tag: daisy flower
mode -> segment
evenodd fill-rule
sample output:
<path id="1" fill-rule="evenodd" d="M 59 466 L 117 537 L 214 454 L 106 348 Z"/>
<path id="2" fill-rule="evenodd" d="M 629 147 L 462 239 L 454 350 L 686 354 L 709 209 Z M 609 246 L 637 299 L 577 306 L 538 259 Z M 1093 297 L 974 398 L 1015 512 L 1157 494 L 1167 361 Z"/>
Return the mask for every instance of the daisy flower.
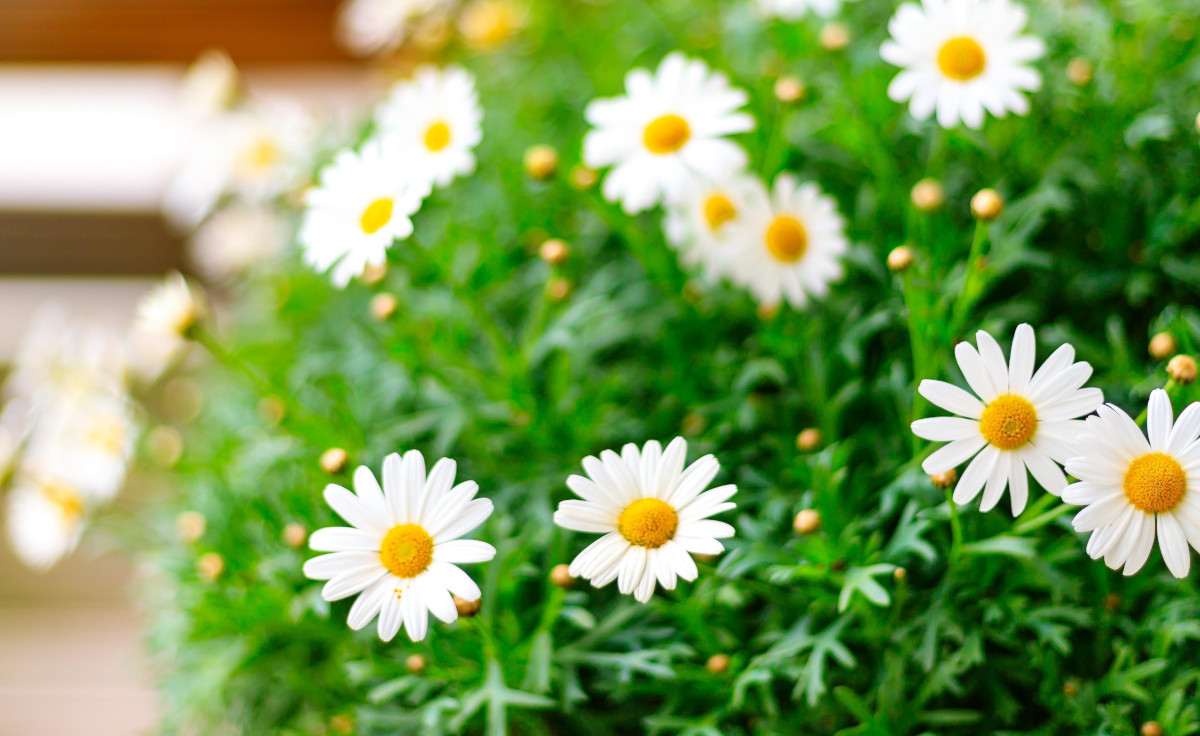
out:
<path id="1" fill-rule="evenodd" d="M 332 268 L 332 281 L 343 288 L 353 276 L 361 274 L 367 265 L 382 266 L 386 261 L 386 252 L 395 240 L 406 238 L 414 232 L 411 217 L 420 207 L 429 190 L 428 184 L 414 177 L 408 163 L 375 140 L 364 144 L 361 152 L 345 149 L 321 173 L 321 185 L 308 193 L 304 218 L 299 235 L 305 262 L 322 273 Z"/>
<path id="2" fill-rule="evenodd" d="M 1132 575 L 1143 567 L 1157 539 L 1165 563 L 1173 576 L 1184 578 L 1190 570 L 1190 546 L 1200 549 L 1200 403 L 1192 403 L 1173 424 L 1172 407 L 1167 392 L 1159 388 L 1150 395 L 1147 417 L 1148 438 L 1125 412 L 1110 403 L 1100 407 L 1097 416 L 1087 418 L 1085 430 L 1076 438 L 1077 456 L 1066 462 L 1066 470 L 1080 481 L 1069 485 L 1061 496 L 1065 502 L 1085 507 L 1072 521 L 1076 532 L 1092 532 L 1085 550 L 1093 560 L 1103 557 L 1107 566 L 1114 570 L 1124 566 L 1124 575 Z"/>
<path id="3" fill-rule="evenodd" d="M 1008 486 L 1013 516 L 1023 512 L 1028 498 L 1027 469 L 1041 486 L 1054 495 L 1060 495 L 1068 482 L 1059 466 L 1074 455 L 1074 440 L 1085 424 L 1077 418 L 1093 412 L 1104 400 L 1098 388 L 1082 388 L 1093 372 L 1087 362 L 1075 362 L 1073 346 L 1064 343 L 1034 372 L 1036 343 L 1034 329 L 1025 323 L 1016 329 L 1008 364 L 998 343 L 984 330 L 977 333 L 978 349 L 964 341 L 955 347 L 956 360 L 974 395 L 951 384 L 934 380 L 923 380 L 917 390 L 929 402 L 960 416 L 921 419 L 912 423 L 912 431 L 921 438 L 948 443 L 926 458 L 922 466 L 929 475 L 943 473 L 974 457 L 956 485 L 952 499 L 957 504 L 969 503 L 983 490 L 981 511 L 993 510 Z"/>
<path id="4" fill-rule="evenodd" d="M 51 568 L 76 548 L 82 535 L 85 519 L 85 506 L 79 493 L 68 485 L 21 476 L 16 481 L 6 500 L 7 535 L 10 546 L 18 558 L 30 568 L 43 572 Z"/>
<path id="5" fill-rule="evenodd" d="M 340 10 L 337 27 L 339 40 L 352 53 L 362 56 L 391 52 L 400 47 L 408 38 L 414 22 L 424 16 L 448 11 L 456 4 L 451 0 L 347 0 Z"/>
<path id="6" fill-rule="evenodd" d="M 567 481 L 568 487 L 583 500 L 563 500 L 553 518 L 556 524 L 570 530 L 605 534 L 577 556 L 568 569 L 571 576 L 589 579 L 596 588 L 617 580 L 620 593 L 633 594 L 640 603 L 649 601 L 658 583 L 668 590 L 674 590 L 678 577 L 692 582 L 699 572 L 690 554 L 718 554 L 724 549 L 719 539 L 731 537 L 736 533 L 731 524 L 707 518 L 735 507 L 728 499 L 737 491 L 733 484 L 705 491 L 719 470 L 719 463 L 712 455 L 702 457 L 685 469 L 686 441 L 678 437 L 663 450 L 657 441 L 647 442 L 641 450 L 634 444 L 625 445 L 620 456 L 608 449 L 597 458 L 589 456 L 582 461 L 587 478 L 573 474 Z"/>
<path id="7" fill-rule="evenodd" d="M 828 18 L 838 14 L 843 0 L 756 0 L 755 4 L 759 12 L 769 17 L 778 17 L 787 20 L 797 20 L 810 12 L 824 18 Z"/>
<path id="8" fill-rule="evenodd" d="M 667 241 L 680 252 L 680 260 L 687 267 L 700 265 L 708 277 L 714 280 L 726 271 L 735 251 L 731 236 L 744 213 L 747 194 L 757 183 L 750 177 L 736 175 L 720 185 L 701 180 L 693 183 L 680 203 L 669 208 L 664 219 L 664 231 Z"/>
<path id="9" fill-rule="evenodd" d="M 921 5 L 909 2 L 901 6 L 888 24 L 891 38 L 882 45 L 880 53 L 885 62 L 903 68 L 889 86 L 888 95 L 894 101 L 910 100 L 910 114 L 923 121 L 936 111 L 937 123 L 946 129 L 957 125 L 960 120 L 970 128 L 981 128 L 987 111 L 999 119 L 1009 112 L 1024 116 L 1029 110 L 1029 103 L 1023 92 L 1040 90 L 1042 76 L 1027 63 L 1040 59 L 1045 50 L 1043 42 L 1034 36 L 1022 35 L 1028 17 L 1024 8 L 1007 0 L 923 0 Z"/>
<path id="10" fill-rule="evenodd" d="M 331 483 L 324 492 L 327 503 L 352 526 L 320 528 L 309 539 L 311 549 L 330 553 L 306 561 L 303 571 L 308 578 L 328 581 L 321 594 L 328 602 L 359 595 L 348 615 L 349 627 L 359 631 L 378 615 L 378 634 L 383 641 L 391 641 L 403 624 L 411 641 L 421 641 L 427 633 L 429 612 L 447 624 L 458 618 L 453 596 L 472 601 L 480 599 L 480 588 L 455 564 L 485 562 L 494 558 L 495 548 L 483 542 L 459 538 L 489 518 L 494 508 L 489 499 L 474 499 L 479 486 L 471 480 L 455 485 L 456 463 L 450 459 L 439 460 L 427 475 L 421 452 L 412 449 L 403 456 L 393 453 L 383 461 L 383 489 L 367 467 L 359 467 L 354 476 L 355 493 Z"/>
<path id="11" fill-rule="evenodd" d="M 773 306 L 784 300 L 796 307 L 803 307 L 810 298 L 821 298 L 828 292 L 830 283 L 842 277 L 843 271 L 841 259 L 849 247 L 844 232 L 845 224 L 832 197 L 823 194 L 815 183 L 799 183 L 794 176 L 785 173 L 777 176 L 771 193 L 758 181 L 748 189 L 744 202 L 745 214 L 739 220 L 732 235 L 737 249 L 730 272 L 733 281 L 749 289 L 761 304 Z"/>
<path id="12" fill-rule="evenodd" d="M 125 395 L 94 394 L 61 400 L 40 414 L 31 430 L 23 456 L 23 472 L 37 478 L 48 479 L 71 488 L 89 500 L 106 501 L 114 497 L 123 485 L 134 448 L 137 431 L 132 405 Z"/>
<path id="13" fill-rule="evenodd" d="M 442 69 L 427 65 L 418 69 L 411 80 L 398 83 L 376 113 L 379 134 L 385 146 L 393 147 L 400 159 L 438 186 L 445 186 L 457 176 L 471 174 L 477 166 L 473 151 L 482 138 L 481 124 L 482 116 L 473 77 L 459 66 Z"/>
<path id="14" fill-rule="evenodd" d="M 185 278 L 176 271 L 168 275 L 164 281 L 145 295 L 139 302 L 137 306 L 135 329 L 165 337 L 181 339 L 188 337 L 202 318 L 204 310 L 200 301 Z"/>
<path id="15" fill-rule="evenodd" d="M 627 213 L 642 212 L 660 202 L 675 203 L 682 198 L 690 181 L 698 177 L 721 182 L 745 167 L 748 158 L 740 146 L 724 138 L 728 135 L 750 131 L 756 126 L 751 115 L 738 111 L 749 99 L 744 91 L 731 87 L 725 74 L 710 71 L 706 64 L 677 52 L 667 56 L 654 74 L 644 69 L 634 69 L 626 76 L 626 96 L 592 101 L 586 109 L 586 119 L 593 127 L 583 142 L 583 161 L 589 168 L 613 167 L 603 182 L 602 192 L 607 201 L 620 202 Z"/>
<path id="16" fill-rule="evenodd" d="M 227 281 L 274 259 L 282 250 L 287 241 L 288 229 L 282 217 L 273 208 L 243 204 L 236 204 L 217 211 L 197 229 L 190 242 L 189 255 L 200 271 L 217 281 Z"/>

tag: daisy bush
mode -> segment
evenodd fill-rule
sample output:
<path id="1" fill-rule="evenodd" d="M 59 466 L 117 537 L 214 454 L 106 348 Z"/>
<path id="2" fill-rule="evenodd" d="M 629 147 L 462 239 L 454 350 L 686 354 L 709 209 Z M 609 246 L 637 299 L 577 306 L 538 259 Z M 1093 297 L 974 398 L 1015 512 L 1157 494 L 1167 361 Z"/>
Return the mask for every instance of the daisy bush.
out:
<path id="1" fill-rule="evenodd" d="M 147 437 L 176 430 L 183 443 L 155 472 L 172 491 L 118 526 L 146 563 L 143 591 L 169 734 L 877 734 L 1191 734 L 1200 731 L 1200 596 L 1189 562 L 1200 541 L 1200 409 L 1194 357 L 1200 349 L 1200 5 L 1194 0 L 974 0 L 484 1 L 353 0 L 341 30 L 362 53 L 397 53 L 383 68 L 396 78 L 352 126 L 286 120 L 244 158 L 211 155 L 198 200 L 175 188 L 170 210 L 197 227 L 193 245 L 214 286 L 206 309 L 196 281 L 172 280 L 143 313 L 176 346 L 204 346 L 145 386 Z M 221 138 L 240 146 L 259 129 L 241 122 L 265 108 L 243 97 L 216 113 Z"/>

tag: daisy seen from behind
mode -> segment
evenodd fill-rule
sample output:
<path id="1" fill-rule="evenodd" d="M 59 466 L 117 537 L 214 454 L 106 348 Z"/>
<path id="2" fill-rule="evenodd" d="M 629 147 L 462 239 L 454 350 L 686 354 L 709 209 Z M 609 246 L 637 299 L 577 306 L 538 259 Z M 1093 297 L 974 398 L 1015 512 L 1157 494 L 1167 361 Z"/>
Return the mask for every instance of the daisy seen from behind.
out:
<path id="1" fill-rule="evenodd" d="M 971 459 L 953 491 L 953 503 L 968 504 L 982 491 L 981 511 L 995 509 L 1007 487 L 1014 517 L 1024 511 L 1028 498 L 1028 471 L 1043 488 L 1057 497 L 1068 484 L 1059 465 L 1075 455 L 1074 441 L 1085 424 L 1078 418 L 1093 412 L 1104 400 L 1100 389 L 1083 387 L 1093 370 L 1087 362 L 1076 362 L 1073 346 L 1063 344 L 1034 372 L 1036 341 L 1033 328 L 1024 323 L 1016 329 L 1008 362 L 997 341 L 984 331 L 977 332 L 978 349 L 965 341 L 955 347 L 956 360 L 973 394 L 943 381 L 922 379 L 918 392 L 933 404 L 959 416 L 920 419 L 912 423 L 912 431 L 921 438 L 948 443 L 928 456 L 921 467 L 929 474 L 943 473 Z"/>
<path id="2" fill-rule="evenodd" d="M 409 164 L 376 141 L 368 141 L 360 151 L 344 150 L 321 173 L 321 184 L 307 194 L 305 212 L 299 235 L 305 262 L 318 271 L 330 271 L 333 284 L 343 288 L 354 276 L 361 274 L 367 265 L 379 266 L 385 264 L 387 251 L 395 240 L 407 238 L 414 231 L 411 216 L 417 212 L 429 191 L 429 184 L 415 173 Z"/>
<path id="3" fill-rule="evenodd" d="M 427 65 L 418 69 L 411 80 L 398 83 L 376 113 L 380 136 L 386 147 L 394 148 L 397 156 L 434 185 L 445 186 L 457 176 L 467 175 L 475 171 L 476 161 L 473 151 L 482 139 L 482 114 L 473 77 L 461 67 L 438 68 Z"/>
<path id="4" fill-rule="evenodd" d="M 744 150 L 726 137 L 755 129 L 754 117 L 740 110 L 748 101 L 747 93 L 731 86 L 725 74 L 711 71 L 705 63 L 676 52 L 667 56 L 655 72 L 636 68 L 626 75 L 626 96 L 595 100 L 589 104 L 584 115 L 592 128 L 583 141 L 583 163 L 592 168 L 612 167 L 601 186 L 604 198 L 611 202 L 619 202 L 630 215 L 648 209 L 659 203 L 676 203 L 683 197 L 689 184 L 697 177 L 719 182 L 744 168 L 748 160 Z"/>
<path id="5" fill-rule="evenodd" d="M 948 129 L 961 122 L 973 129 L 982 127 L 986 112 L 1000 119 L 1010 112 L 1023 116 L 1029 112 L 1029 103 L 1024 93 L 1036 91 L 1041 88 L 1041 75 L 1029 64 L 1045 54 L 1045 47 L 1040 38 L 1023 34 L 1027 20 L 1025 8 L 1008 0 L 922 0 L 920 5 L 909 1 L 900 7 L 888 24 L 890 37 L 879 50 L 884 61 L 902 69 L 889 86 L 888 95 L 895 102 L 910 101 L 910 114 L 921 121 L 936 113 L 937 124 Z"/>
<path id="6" fill-rule="evenodd" d="M 427 474 L 423 454 L 412 449 L 402 457 L 395 453 L 384 459 L 382 488 L 369 468 L 360 466 L 354 476 L 355 493 L 333 483 L 324 490 L 327 503 L 352 526 L 320 528 L 310 538 L 310 548 L 328 553 L 306 561 L 303 571 L 308 578 L 328 581 L 321 592 L 327 602 L 358 595 L 347 617 L 350 628 L 360 630 L 378 616 L 378 634 L 383 641 L 391 641 L 402 625 L 412 641 L 421 641 L 427 633 L 429 612 L 447 624 L 455 620 L 458 614 L 452 595 L 471 601 L 480 599 L 480 588 L 457 564 L 490 561 L 496 550 L 484 542 L 460 538 L 488 519 L 494 508 L 490 499 L 475 499 L 478 485 L 470 480 L 455 485 L 456 463 L 450 459 L 440 459 Z"/>
<path id="7" fill-rule="evenodd" d="M 717 554 L 725 549 L 719 540 L 736 534 L 731 524 L 708 518 L 736 506 L 728 500 L 737 492 L 733 484 L 705 490 L 719 470 L 719 462 L 711 455 L 700 458 L 685 469 L 686 441 L 677 437 L 663 450 L 657 441 L 649 441 L 640 449 L 633 443 L 625 445 L 620 455 L 610 450 L 582 461 L 587 477 L 571 475 L 566 485 L 582 500 L 561 501 L 553 521 L 565 529 L 604 534 L 577 556 L 568 569 L 572 576 L 588 579 L 597 588 L 616 580 L 621 594 L 633 594 L 639 602 L 649 602 L 657 585 L 673 591 L 679 578 L 692 582 L 699 573 L 690 554 Z"/>
<path id="8" fill-rule="evenodd" d="M 1190 570 L 1190 546 L 1200 549 L 1200 402 L 1189 405 L 1174 422 L 1173 411 L 1167 392 L 1159 388 L 1150 395 L 1147 416 L 1147 437 L 1128 414 L 1110 403 L 1098 408 L 1098 416 L 1089 417 L 1076 443 L 1077 455 L 1066 463 L 1066 470 L 1079 481 L 1068 486 L 1061 496 L 1065 502 L 1084 507 L 1071 522 L 1076 532 L 1092 532 L 1085 549 L 1092 559 L 1102 558 L 1110 569 L 1124 568 L 1124 575 L 1133 575 L 1145 565 L 1156 539 L 1163 558 L 1173 576 L 1183 578 Z"/>
<path id="9" fill-rule="evenodd" d="M 840 279 L 844 271 L 841 260 L 849 246 L 844 230 L 846 223 L 838 212 L 835 200 L 822 192 L 815 183 L 800 181 L 785 172 L 777 177 L 770 192 L 758 181 L 748 188 L 744 200 L 744 212 L 731 235 L 736 247 L 729 274 L 732 281 L 748 289 L 760 304 L 775 306 L 785 301 L 795 307 L 804 307 L 811 299 L 825 297 L 831 283 Z"/>

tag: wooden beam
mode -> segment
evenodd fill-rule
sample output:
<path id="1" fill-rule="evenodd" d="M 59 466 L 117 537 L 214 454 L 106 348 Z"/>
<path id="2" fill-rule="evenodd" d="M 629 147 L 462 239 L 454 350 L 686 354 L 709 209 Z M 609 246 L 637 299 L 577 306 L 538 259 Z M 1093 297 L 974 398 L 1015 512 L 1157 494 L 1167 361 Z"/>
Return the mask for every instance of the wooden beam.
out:
<path id="1" fill-rule="evenodd" d="M 0 275 L 159 275 L 172 268 L 181 269 L 185 266 L 183 239 L 171 232 L 158 214 L 26 212 L 0 212 Z"/>
<path id="2" fill-rule="evenodd" d="M 0 62 L 190 62 L 206 49 L 223 48 L 240 64 L 344 61 L 350 59 L 334 40 L 336 13 L 341 0 L 0 0 Z"/>

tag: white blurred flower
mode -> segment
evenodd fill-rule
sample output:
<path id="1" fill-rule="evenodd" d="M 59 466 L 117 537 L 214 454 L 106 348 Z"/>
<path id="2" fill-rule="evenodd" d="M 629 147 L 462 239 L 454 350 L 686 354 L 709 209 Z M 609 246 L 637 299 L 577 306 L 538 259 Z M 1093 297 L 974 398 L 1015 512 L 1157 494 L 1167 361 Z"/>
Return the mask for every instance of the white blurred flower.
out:
<path id="1" fill-rule="evenodd" d="M 9 398 L 20 397 L 35 406 L 53 401 L 64 395 L 76 395 L 92 393 L 118 393 L 124 390 L 126 367 L 124 348 L 120 337 L 111 331 L 98 327 L 88 327 L 72 323 L 62 310 L 48 309 L 39 312 L 26 331 L 12 365 L 12 370 L 5 383 L 5 393 Z"/>
<path id="2" fill-rule="evenodd" d="M 364 56 L 390 52 L 400 47 L 408 39 L 414 21 L 424 16 L 440 12 L 448 14 L 456 5 L 458 0 L 347 0 L 341 7 L 338 22 L 338 36 L 343 45 L 355 55 Z"/>
<path id="3" fill-rule="evenodd" d="M 472 151 L 482 138 L 481 122 L 482 114 L 472 76 L 459 66 L 442 69 L 427 65 L 418 69 L 411 80 L 398 83 L 376 113 L 379 135 L 385 149 L 393 150 L 396 156 L 438 186 L 446 186 L 455 176 L 471 174 L 477 165 Z"/>
<path id="4" fill-rule="evenodd" d="M 224 196 L 233 196 L 248 203 L 265 203 L 304 184 L 316 130 L 315 122 L 300 105 L 290 100 L 275 98 L 257 101 L 246 108 L 231 112 L 212 121 L 196 143 L 178 175 L 169 188 L 164 200 L 164 210 L 169 219 L 179 227 L 194 228 L 211 213 Z"/>
<path id="5" fill-rule="evenodd" d="M 787 20 L 796 20 L 810 13 L 826 18 L 836 15 L 840 9 L 843 0 L 755 0 L 755 4 L 759 12 L 769 17 L 777 17 Z"/>
<path id="6" fill-rule="evenodd" d="M 811 299 L 824 297 L 829 289 L 829 284 L 841 278 L 843 272 L 842 259 L 848 248 L 844 219 L 838 214 L 836 200 L 823 193 L 815 183 L 799 181 L 788 173 L 778 175 L 770 192 L 758 181 L 748 188 L 744 201 L 744 214 L 735 225 L 731 237 L 738 249 L 730 263 L 729 276 L 732 281 L 749 289 L 758 302 L 773 307 L 785 300 L 794 307 L 804 307 Z"/>
<path id="7" fill-rule="evenodd" d="M 744 168 L 748 160 L 744 150 L 725 136 L 752 130 L 756 126 L 752 115 L 738 110 L 749 101 L 746 92 L 732 87 L 724 74 L 711 71 L 703 61 L 690 59 L 678 52 L 667 55 L 654 74 L 644 69 L 633 69 L 626 77 L 626 96 L 591 101 L 586 110 L 586 119 L 593 127 L 583 141 L 583 161 L 589 168 L 613 167 L 603 181 L 602 193 L 609 202 L 619 202 L 630 215 L 648 209 L 661 202 L 669 204 L 680 201 L 695 178 L 722 181 Z"/>
<path id="8" fill-rule="evenodd" d="M 887 25 L 891 36 L 879 50 L 884 61 L 903 69 L 890 84 L 887 95 L 896 102 L 910 100 L 910 114 L 921 121 L 935 113 L 938 124 L 944 128 L 954 127 L 961 121 L 970 128 L 981 128 L 987 112 L 1000 119 L 1010 112 L 1020 115 L 1028 114 L 1030 104 L 1023 92 L 1041 89 L 1041 76 L 1030 64 L 1046 52 L 1041 38 L 1022 34 L 1027 21 L 1026 9 L 1007 0 L 922 0 L 921 6 L 911 2 L 902 5 Z"/>
<path id="9" fill-rule="evenodd" d="M 276 258 L 284 247 L 287 236 L 287 228 L 281 216 L 269 207 L 239 204 L 218 210 L 196 230 L 190 244 L 190 255 L 197 268 L 208 277 L 218 280 L 227 280 L 251 270 Z"/>
<path id="10" fill-rule="evenodd" d="M 386 262 L 386 253 L 395 240 L 407 238 L 413 231 L 411 216 L 417 212 L 429 190 L 429 183 L 404 160 L 375 141 L 369 141 L 360 152 L 346 150 L 337 155 L 333 163 L 321 171 L 321 185 L 309 191 L 304 219 L 299 235 L 305 262 L 320 272 L 332 270 L 331 276 L 335 286 L 344 287 L 352 277 L 361 274 L 368 265 L 379 266 Z"/>
<path id="11" fill-rule="evenodd" d="M 21 460 L 21 473 L 70 488 L 90 502 L 110 501 L 122 487 L 133 452 L 137 429 L 132 405 L 125 395 L 93 394 L 63 399 L 41 412 L 29 435 Z"/>
<path id="12" fill-rule="evenodd" d="M 231 58 L 223 51 L 213 49 L 203 52 L 188 69 L 181 83 L 180 95 L 184 108 L 201 117 L 214 116 L 228 110 L 233 104 L 237 96 L 240 81 L 238 71 Z"/>
<path id="13" fill-rule="evenodd" d="M 669 243 L 679 251 L 681 263 L 689 267 L 699 265 L 708 278 L 715 280 L 729 271 L 731 261 L 737 253 L 734 240 L 738 225 L 745 218 L 747 198 L 756 187 L 762 188 L 752 177 L 736 175 L 723 182 L 716 183 L 700 180 L 694 182 L 680 202 L 668 208 L 664 221 L 664 232 Z"/>
<path id="14" fill-rule="evenodd" d="M 173 271 L 165 280 L 142 297 L 138 305 L 134 323 L 129 336 L 129 357 L 131 369 L 144 380 L 154 380 L 182 356 L 187 349 L 194 330 L 205 315 L 205 307 L 181 274 Z"/>
<path id="15" fill-rule="evenodd" d="M 73 551 L 78 544 L 84 527 L 86 510 L 82 498 L 76 490 L 66 485 L 37 480 L 27 477 L 18 477 L 6 500 L 6 527 L 9 544 L 16 555 L 24 564 L 38 571 L 48 570 Z"/>

